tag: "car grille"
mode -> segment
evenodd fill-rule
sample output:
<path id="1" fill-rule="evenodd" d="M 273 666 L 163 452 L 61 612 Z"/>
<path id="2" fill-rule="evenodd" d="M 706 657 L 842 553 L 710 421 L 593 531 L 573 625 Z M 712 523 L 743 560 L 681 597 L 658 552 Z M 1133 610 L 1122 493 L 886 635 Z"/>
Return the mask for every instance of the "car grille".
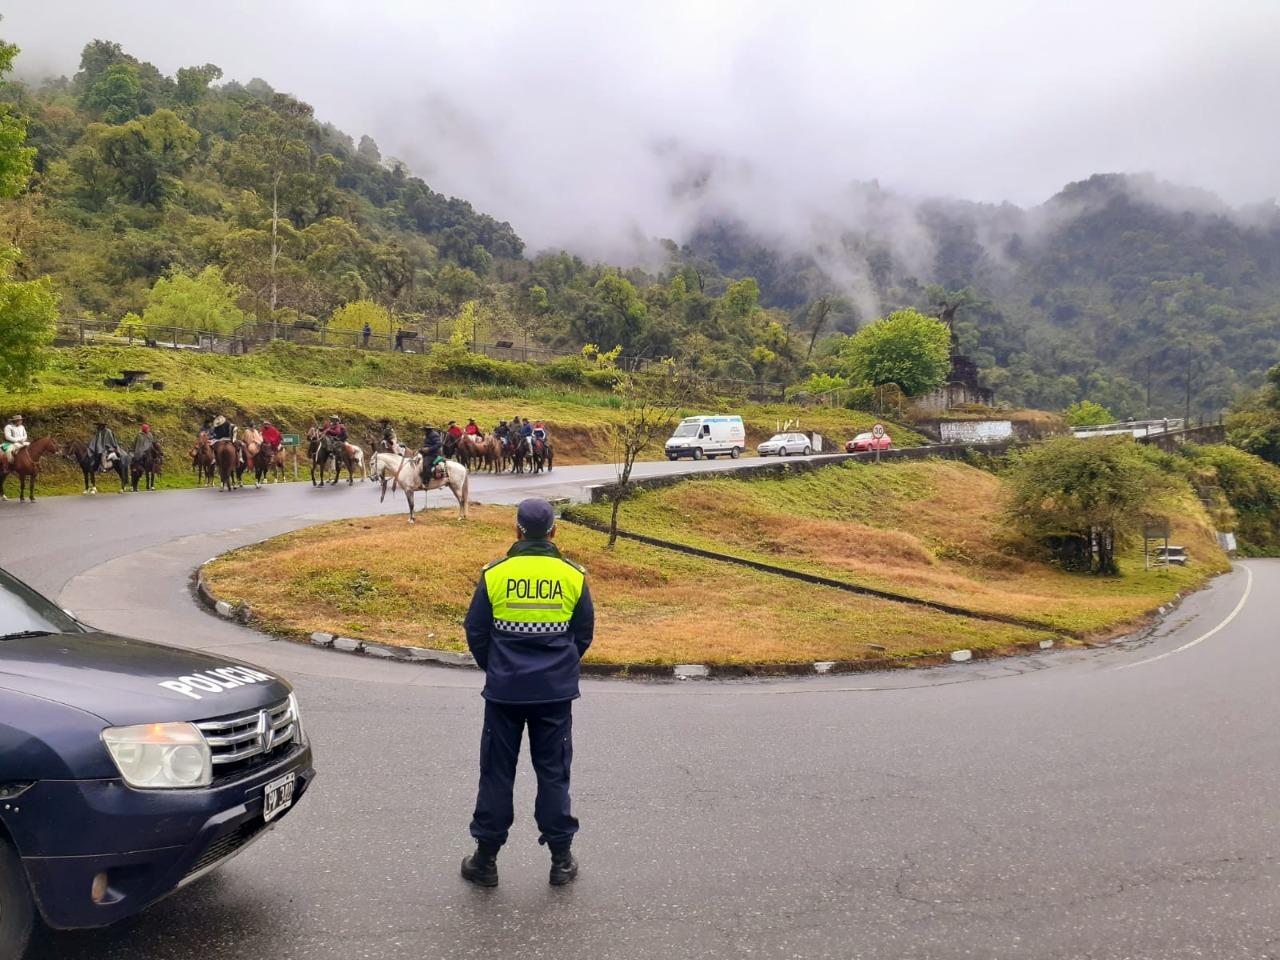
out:
<path id="1" fill-rule="evenodd" d="M 199 858 L 187 872 L 180 885 L 190 882 L 236 854 L 271 825 L 264 821 L 256 819 L 241 825 L 235 830 L 212 841 Z"/>
<path id="2" fill-rule="evenodd" d="M 215 777 L 239 770 L 263 758 L 268 758 L 279 749 L 284 748 L 296 737 L 297 721 L 290 700 L 286 699 L 267 708 L 230 717 L 199 722 L 195 724 L 202 734 L 211 751 Z"/>

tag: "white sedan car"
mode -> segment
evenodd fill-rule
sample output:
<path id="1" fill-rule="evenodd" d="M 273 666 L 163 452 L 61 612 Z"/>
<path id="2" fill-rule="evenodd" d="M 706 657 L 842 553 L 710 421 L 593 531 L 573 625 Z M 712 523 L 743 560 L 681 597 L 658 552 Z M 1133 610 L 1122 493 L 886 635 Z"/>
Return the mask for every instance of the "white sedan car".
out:
<path id="1" fill-rule="evenodd" d="M 808 455 L 812 453 L 812 444 L 810 439 L 802 433 L 779 433 L 759 445 L 758 450 L 759 455 L 764 456 L 774 455 L 781 456 L 786 456 L 794 454 Z"/>

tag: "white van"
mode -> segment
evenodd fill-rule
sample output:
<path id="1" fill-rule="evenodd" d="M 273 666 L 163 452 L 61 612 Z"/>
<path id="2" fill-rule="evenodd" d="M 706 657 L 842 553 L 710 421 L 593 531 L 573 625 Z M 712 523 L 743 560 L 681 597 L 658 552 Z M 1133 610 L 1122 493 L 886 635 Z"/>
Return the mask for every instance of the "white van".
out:
<path id="1" fill-rule="evenodd" d="M 683 419 L 665 446 L 665 452 L 669 460 L 673 461 L 683 456 L 690 456 L 697 461 L 705 457 L 712 459 L 721 454 L 727 454 L 733 458 L 738 458 L 746 445 L 745 428 L 741 416 L 696 416 Z"/>

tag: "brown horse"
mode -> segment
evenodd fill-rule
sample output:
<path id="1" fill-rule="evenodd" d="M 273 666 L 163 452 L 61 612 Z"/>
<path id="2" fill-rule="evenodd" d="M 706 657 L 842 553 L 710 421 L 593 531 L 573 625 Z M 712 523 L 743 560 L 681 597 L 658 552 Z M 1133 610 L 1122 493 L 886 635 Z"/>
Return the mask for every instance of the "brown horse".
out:
<path id="1" fill-rule="evenodd" d="M 191 453 L 192 466 L 197 478 L 200 482 L 201 486 L 210 485 L 214 482 L 216 471 L 216 461 L 212 447 L 207 437 L 202 433 Z"/>
<path id="2" fill-rule="evenodd" d="M 270 474 L 275 473 L 277 482 L 284 477 L 284 453 L 283 448 L 279 449 L 274 448 L 267 444 L 262 442 L 250 456 L 255 486 L 260 486 L 267 481 Z"/>
<path id="3" fill-rule="evenodd" d="M 29 480 L 30 503 L 35 501 L 35 484 L 41 458 L 46 454 L 58 454 L 60 450 L 55 440 L 50 437 L 41 437 L 15 453 L 11 461 L 6 457 L 0 457 L 0 500 L 7 500 L 4 491 L 4 482 L 9 472 L 18 475 L 20 485 L 20 502 L 25 501 Z"/>
<path id="4" fill-rule="evenodd" d="M 470 471 L 474 469 L 474 465 L 478 462 L 482 463 L 486 462 L 486 449 L 485 442 L 479 437 L 464 434 L 456 443 L 453 457 Z"/>
<path id="5" fill-rule="evenodd" d="M 240 475 L 244 472 L 239 449 L 235 443 L 226 439 L 214 445 L 214 453 L 220 481 L 219 491 L 231 491 L 240 485 Z"/>

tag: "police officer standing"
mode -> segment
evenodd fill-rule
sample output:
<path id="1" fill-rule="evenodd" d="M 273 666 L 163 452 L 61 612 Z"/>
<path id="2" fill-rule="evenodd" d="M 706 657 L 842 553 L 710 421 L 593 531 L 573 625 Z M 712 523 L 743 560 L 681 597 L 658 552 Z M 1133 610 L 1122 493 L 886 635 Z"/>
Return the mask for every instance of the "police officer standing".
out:
<path id="1" fill-rule="evenodd" d="M 503 558 L 485 566 L 464 624 L 468 645 L 478 665 L 485 670 L 485 716 L 481 747 L 479 790 L 470 832 L 477 843 L 476 853 L 462 861 L 462 877 L 475 884 L 488 887 L 498 885 L 496 858 L 514 820 L 513 787 L 523 729 L 528 728 L 532 761 L 537 779 L 535 819 L 540 831 L 539 841 L 551 850 L 550 884 L 559 886 L 575 879 L 579 868 L 570 848 L 579 823 L 571 813 L 569 789 L 572 754 L 572 701 L 578 697 L 579 662 L 594 638 L 594 611 L 583 568 L 563 558 L 552 542 L 556 531 L 554 508 L 544 499 L 526 499 L 517 508 L 517 541 Z"/>

